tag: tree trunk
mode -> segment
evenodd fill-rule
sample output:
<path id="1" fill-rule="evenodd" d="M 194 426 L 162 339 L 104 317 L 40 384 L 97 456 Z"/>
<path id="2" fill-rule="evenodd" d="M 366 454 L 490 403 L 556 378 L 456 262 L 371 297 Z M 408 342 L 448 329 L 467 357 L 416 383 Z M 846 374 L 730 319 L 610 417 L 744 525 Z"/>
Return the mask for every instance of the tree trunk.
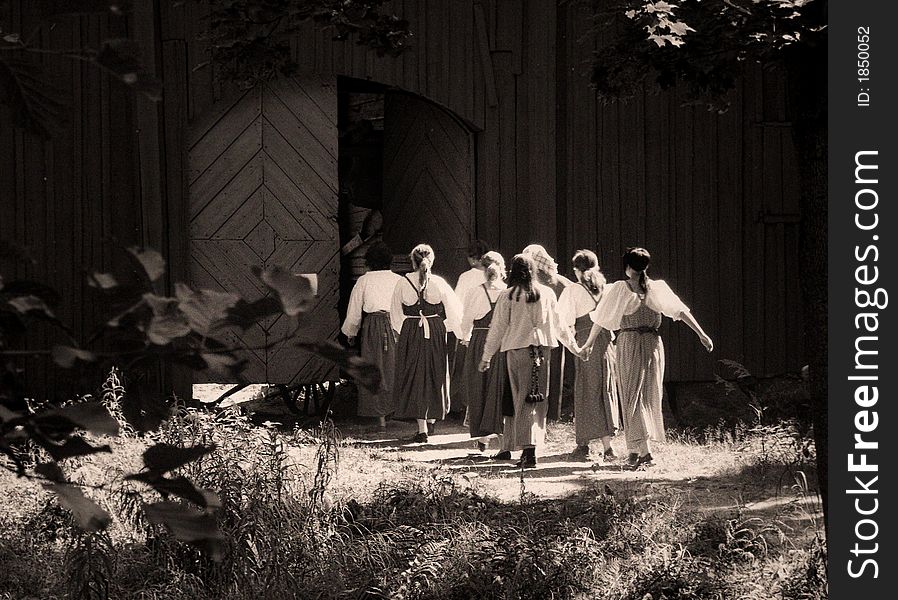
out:
<path id="1" fill-rule="evenodd" d="M 793 136 L 797 157 L 800 192 L 801 221 L 800 226 L 800 282 L 804 313 L 804 346 L 809 372 L 810 406 L 817 460 L 817 473 L 824 514 L 824 522 L 828 524 L 828 448 L 827 361 L 828 279 L 828 137 L 827 112 L 827 51 L 824 37 L 821 44 L 802 44 L 788 53 L 786 59 L 793 126 Z"/>

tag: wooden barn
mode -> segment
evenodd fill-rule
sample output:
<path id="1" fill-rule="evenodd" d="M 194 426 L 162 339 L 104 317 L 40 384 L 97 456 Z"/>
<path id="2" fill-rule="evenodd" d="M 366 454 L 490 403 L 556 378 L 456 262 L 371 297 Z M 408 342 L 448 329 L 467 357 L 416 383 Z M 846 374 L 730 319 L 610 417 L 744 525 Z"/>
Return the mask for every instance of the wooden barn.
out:
<path id="1" fill-rule="evenodd" d="M 540 0 L 396 0 L 391 8 L 410 22 L 414 47 L 398 58 L 383 57 L 311 26 L 292 46 L 303 73 L 246 91 L 219 83 L 205 62 L 202 10 L 196 2 L 138 1 L 131 17 L 80 16 L 38 30 L 46 48 L 70 48 L 128 34 L 138 39 L 152 69 L 164 84 L 164 98 L 158 104 L 138 96 L 91 66 L 48 55 L 44 60 L 70 98 L 73 119 L 52 142 L 41 141 L 0 121 L 0 237 L 29 246 L 38 262 L 31 266 L 3 265 L 4 277 L 27 276 L 55 283 L 71 300 L 62 314 L 77 336 L 87 332 L 99 309 L 88 302 L 83 270 L 109 266 L 113 241 L 161 248 L 170 266 L 169 280 L 237 291 L 252 298 L 262 293 L 250 266 L 278 264 L 300 272 L 319 272 L 319 298 L 313 336 L 337 338 L 340 307 L 358 267 L 358 253 L 343 255 L 340 249 L 361 233 L 381 235 L 399 254 L 421 240 L 433 244 L 437 254 L 436 271 L 452 280 L 465 268 L 464 251 L 470 239 L 481 238 L 509 257 L 529 243 L 542 243 L 569 274 L 569 257 L 579 248 L 594 248 L 609 279 L 621 277 L 620 257 L 627 246 L 644 245 L 656 256 L 651 275 L 670 281 L 717 343 L 710 357 L 684 325 L 665 325 L 669 381 L 711 381 L 717 357 L 742 361 L 754 374 L 780 374 L 801 368 L 801 309 L 797 275 L 797 188 L 788 109 L 782 74 L 748 67 L 728 111 L 720 115 L 684 105 L 679 93 L 649 94 L 625 105 L 601 105 L 588 83 L 588 58 L 603 41 L 589 34 L 590 20 L 577 3 Z M 316 381 L 335 375 L 330 364 L 282 348 L 252 355 L 251 379 L 272 382 Z M 29 32 L 35 25 L 27 0 L 13 1 L 12 25 Z M 249 345 L 277 336 L 283 324 L 274 321 L 251 331 L 243 341 Z"/>

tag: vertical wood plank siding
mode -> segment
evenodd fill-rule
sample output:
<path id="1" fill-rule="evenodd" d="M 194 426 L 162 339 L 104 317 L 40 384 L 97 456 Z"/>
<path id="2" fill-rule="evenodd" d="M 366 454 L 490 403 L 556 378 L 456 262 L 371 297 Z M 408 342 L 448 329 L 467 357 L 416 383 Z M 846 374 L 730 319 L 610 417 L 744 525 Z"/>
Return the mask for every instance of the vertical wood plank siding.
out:
<path id="1" fill-rule="evenodd" d="M 758 375 L 797 370 L 801 366 L 800 301 L 797 283 L 797 224 L 784 216 L 797 214 L 797 185 L 782 75 L 749 66 L 732 96 L 732 108 L 722 116 L 683 105 L 676 91 L 645 95 L 628 104 L 602 105 L 588 85 L 587 61 L 600 40 L 586 36 L 589 21 L 580 3 L 533 0 L 397 0 L 392 7 L 410 20 L 414 48 L 399 58 L 379 57 L 352 42 L 332 42 L 330 33 L 309 30 L 291 45 L 305 71 L 372 80 L 424 96 L 461 117 L 476 134 L 476 234 L 509 256 L 530 242 L 544 243 L 567 272 L 569 255 L 580 247 L 596 249 L 609 280 L 623 276 L 619 258 L 628 245 L 645 245 L 656 257 L 652 275 L 669 280 L 715 339 L 719 357 L 739 360 Z M 200 4 L 159 1 L 148 3 L 157 18 L 145 29 L 132 29 L 148 47 L 148 61 L 165 82 L 165 100 L 154 108 L 133 97 L 123 86 L 87 66 L 52 57 L 43 58 L 71 100 L 72 122 L 51 142 L 43 142 L 10 127 L 8 119 L 0 119 L 0 235 L 33 248 L 37 266 L 3 266 L 4 277 L 29 276 L 59 285 L 68 296 L 63 318 L 82 335 L 99 316 L 80 275 L 85 267 L 109 268 L 113 259 L 109 237 L 121 244 L 147 243 L 164 249 L 173 267 L 172 278 L 183 278 L 187 262 L 186 125 L 217 110 L 216 99 L 227 99 L 232 90 L 215 84 L 211 68 L 194 69 L 207 58 L 199 40 L 204 10 Z M 712 361 L 685 326 L 675 325 L 664 330 L 668 350 L 668 380 L 712 379 Z M 41 33 L 41 43 L 47 48 L 68 48 L 129 32 L 128 21 L 103 17 L 70 18 Z M 26 0 L 13 1 L 13 19 L 27 31 L 34 25 Z M 45 387 L 56 385 L 43 374 Z"/>

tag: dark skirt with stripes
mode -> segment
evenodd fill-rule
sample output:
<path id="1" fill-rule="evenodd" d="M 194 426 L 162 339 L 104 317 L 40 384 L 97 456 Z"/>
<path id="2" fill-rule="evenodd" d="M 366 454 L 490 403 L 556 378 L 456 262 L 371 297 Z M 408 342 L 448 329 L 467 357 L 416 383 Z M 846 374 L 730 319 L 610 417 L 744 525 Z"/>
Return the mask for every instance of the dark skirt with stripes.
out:
<path id="1" fill-rule="evenodd" d="M 395 332 L 392 328 L 389 312 L 378 312 L 376 313 L 366 313 L 363 318 L 360 335 L 360 351 L 362 357 L 372 363 L 377 365 L 381 373 L 381 388 L 376 394 L 359 387 L 358 415 L 366 417 L 379 417 L 391 415 L 395 410 L 395 404 L 393 396 L 393 386 L 395 366 L 396 344 Z"/>
<path id="2" fill-rule="evenodd" d="M 394 394 L 397 404 L 396 417 L 410 419 L 444 419 L 449 409 L 448 383 L 447 333 L 443 319 L 439 314 L 428 318 L 430 337 L 425 339 L 425 332 L 418 317 L 406 318 L 402 326 L 396 351 Z"/>

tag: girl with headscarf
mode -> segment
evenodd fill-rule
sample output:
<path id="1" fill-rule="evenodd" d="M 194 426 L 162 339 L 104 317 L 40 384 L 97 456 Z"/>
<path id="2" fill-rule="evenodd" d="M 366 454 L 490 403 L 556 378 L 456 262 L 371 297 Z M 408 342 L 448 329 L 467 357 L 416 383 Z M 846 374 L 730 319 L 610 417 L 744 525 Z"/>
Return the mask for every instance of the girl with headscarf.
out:
<path id="1" fill-rule="evenodd" d="M 602 442 L 605 460 L 615 459 L 610 440 L 619 427 L 618 383 L 615 347 L 613 343 L 613 333 L 603 328 L 588 351 L 594 355 L 591 361 L 575 360 L 574 403 L 574 421 L 577 447 L 572 454 L 574 460 L 586 460 L 589 456 L 589 442 L 597 438 Z M 559 314 L 562 324 L 572 331 L 578 343 L 585 343 L 590 335 L 593 324 L 590 315 L 600 302 L 606 281 L 600 270 L 596 254 L 588 250 L 579 250 L 572 259 L 572 264 L 578 283 L 567 287 L 563 290 L 559 299 Z"/>
<path id="2" fill-rule="evenodd" d="M 617 331 L 617 358 L 624 429 L 628 452 L 628 464 L 634 468 L 653 465 L 650 442 L 665 440 L 662 412 L 663 381 L 665 364 L 664 344 L 658 334 L 663 316 L 685 322 L 696 334 L 709 353 L 713 350 L 713 343 L 692 315 L 690 310 L 663 280 L 650 280 L 646 273 L 651 260 L 649 252 L 642 248 L 631 248 L 623 257 L 627 278 L 606 287 L 598 304 L 590 316 L 594 324 L 586 345 L 585 358 L 589 359 L 589 350 L 603 330 Z"/>
<path id="3" fill-rule="evenodd" d="M 435 421 L 444 419 L 449 410 L 447 344 L 447 331 L 458 332 L 462 308 L 453 290 L 445 280 L 431 273 L 435 258 L 434 250 L 428 244 L 420 244 L 409 253 L 413 271 L 400 279 L 394 289 L 391 306 L 391 319 L 393 328 L 398 334 L 394 388 L 397 405 L 397 417 L 416 419 L 419 432 L 411 440 L 416 443 L 428 442 L 428 433 L 432 433 Z"/>

